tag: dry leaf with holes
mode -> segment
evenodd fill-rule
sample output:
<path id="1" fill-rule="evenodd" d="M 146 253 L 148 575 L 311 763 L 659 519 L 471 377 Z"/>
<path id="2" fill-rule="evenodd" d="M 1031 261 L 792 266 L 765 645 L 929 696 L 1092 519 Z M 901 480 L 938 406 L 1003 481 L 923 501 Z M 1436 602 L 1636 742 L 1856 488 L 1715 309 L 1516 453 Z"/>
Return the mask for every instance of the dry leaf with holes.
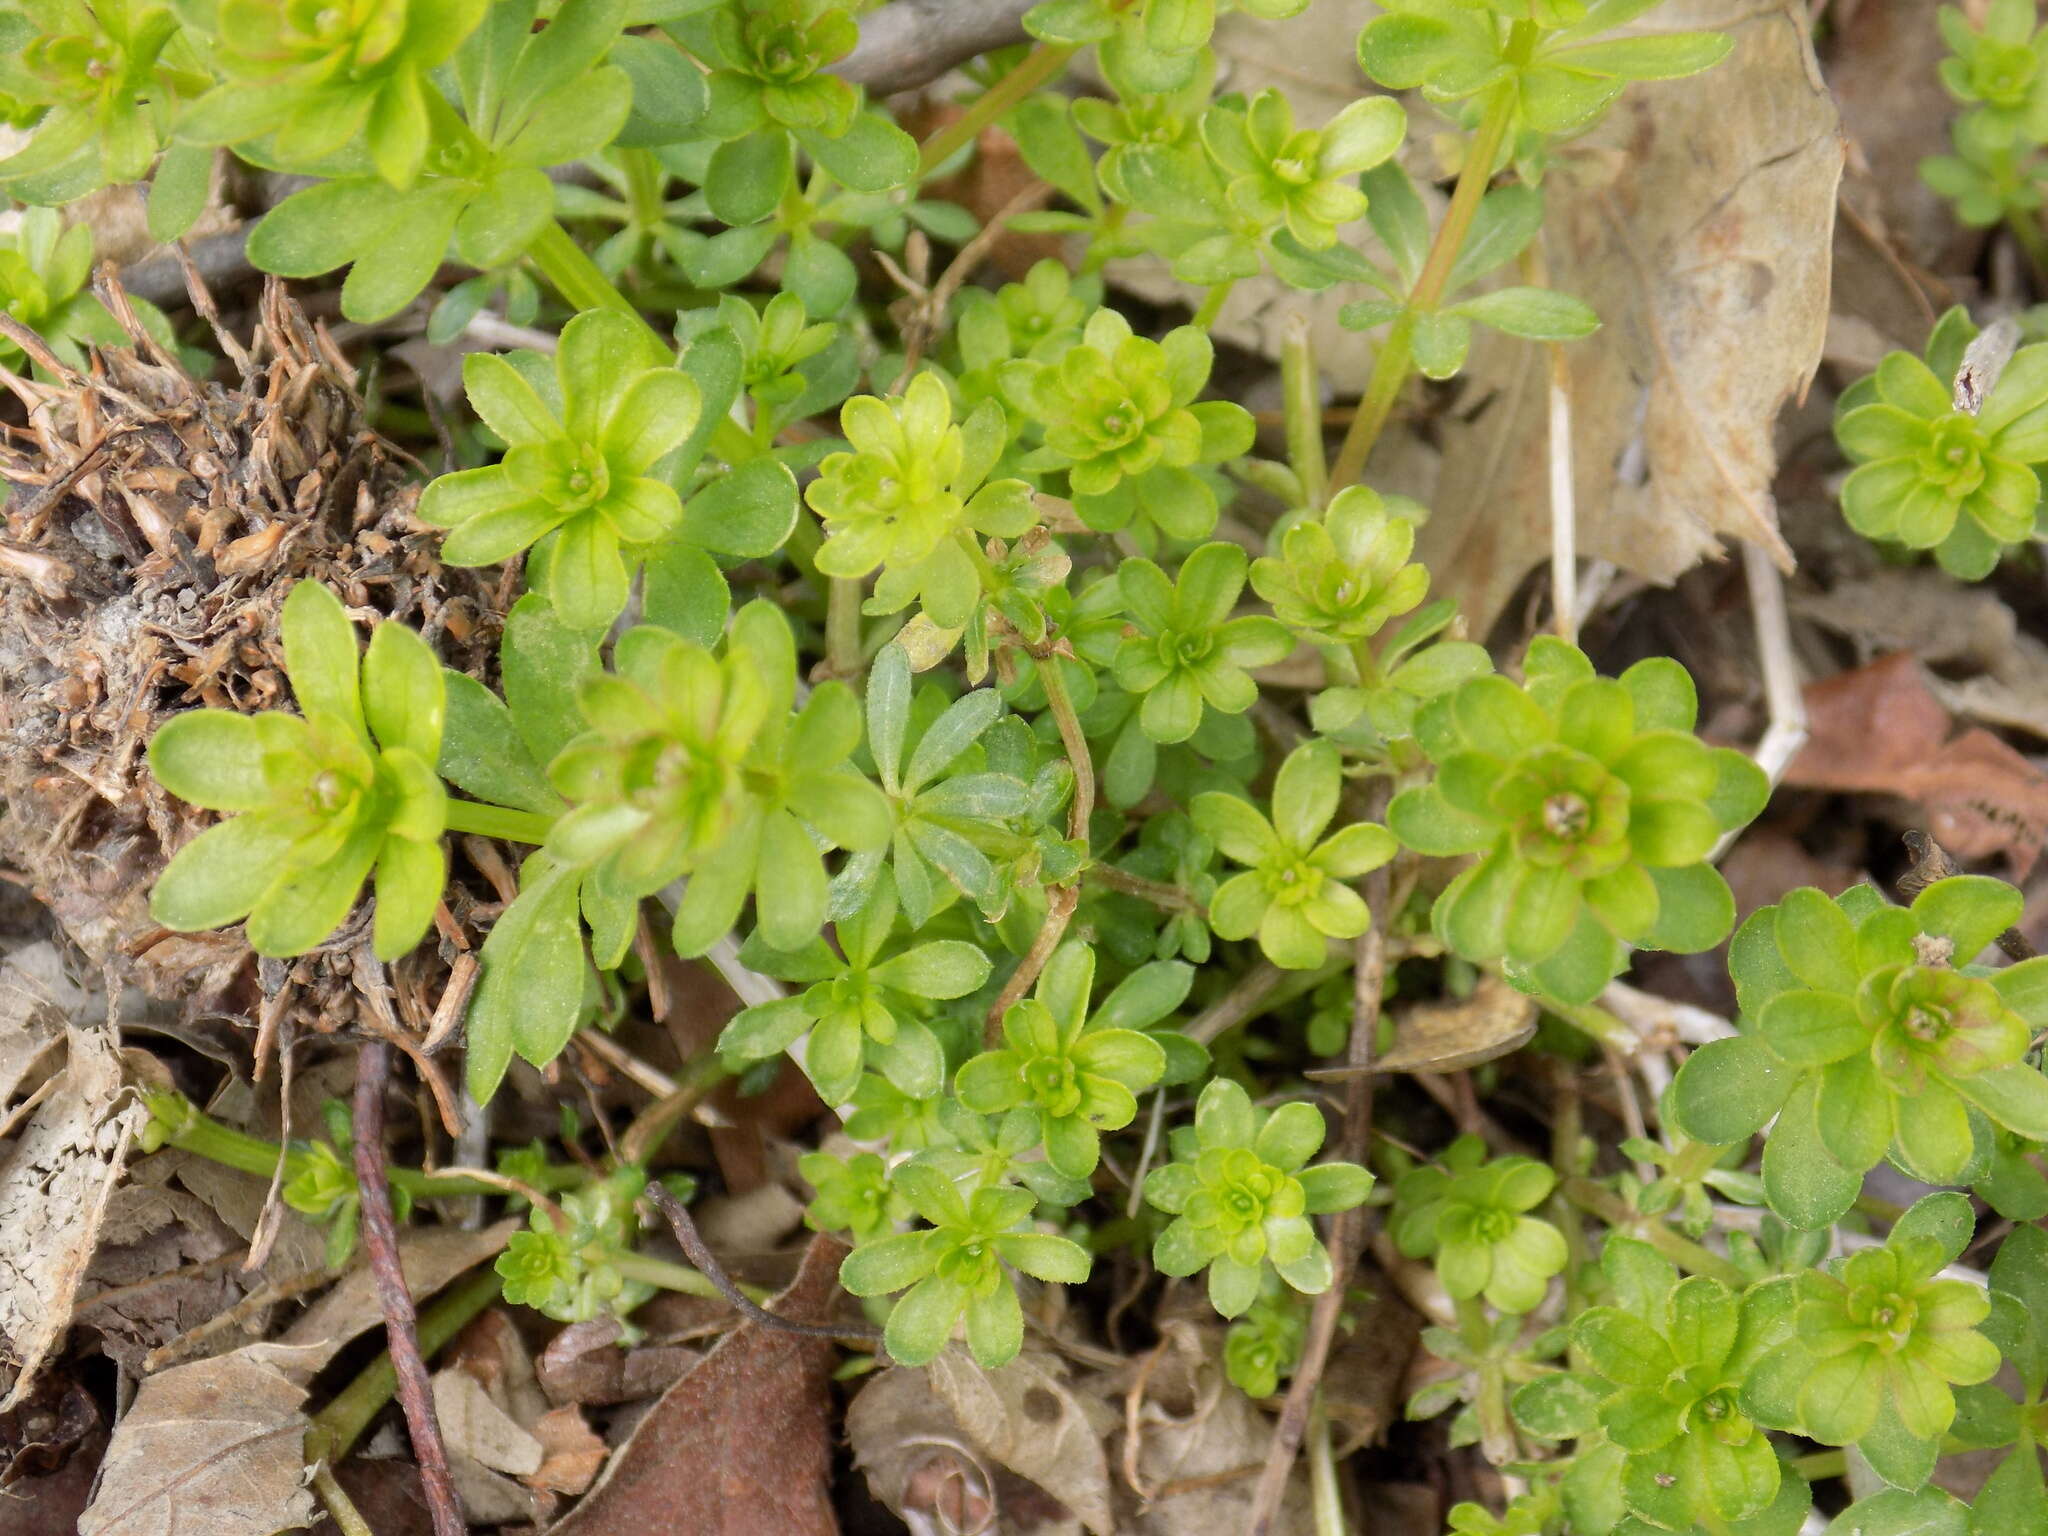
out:
<path id="1" fill-rule="evenodd" d="M 944 1404 L 982 1455 L 1040 1488 L 1096 1536 L 1108 1536 L 1117 1529 L 1110 1502 L 1109 1471 L 1103 1447 L 1105 1431 L 1115 1421 L 1103 1405 L 1075 1392 L 1055 1356 L 1028 1350 L 1000 1370 L 985 1371 L 964 1351 L 954 1346 L 924 1368 L 930 1391 Z"/>
<path id="2" fill-rule="evenodd" d="M 1898 796 L 1920 807 L 1916 817 L 1942 846 L 1964 861 L 2000 856 L 2015 881 L 2032 869 L 2048 836 L 2048 774 L 1997 736 L 1979 727 L 1955 735 L 1950 713 L 1930 689 L 1924 670 L 1911 654 L 1899 653 L 1810 685 L 1805 694 L 1811 729 L 1810 742 L 1786 770 L 1786 785 L 1842 792 L 1867 792 Z"/>
<path id="3" fill-rule="evenodd" d="M 141 1113 L 124 1092 L 119 1049 L 110 1031 L 65 1026 L 66 1062 L 61 1076 L 11 1144 L 0 1151 L 0 1270 L 0 1343 L 19 1370 L 11 1391 L 0 1402 L 0 1411 L 19 1401 L 70 1325 L 74 1298 L 90 1264 L 102 1219 Z"/>
<path id="4" fill-rule="evenodd" d="M 170 1369 L 143 1381 L 127 1414 L 117 1424 L 103 1464 L 100 1489 L 80 1523 L 78 1536 L 183 1536 L 202 1530 L 209 1536 L 267 1536 L 308 1524 L 314 1512 L 314 1497 L 305 1485 L 302 1447 L 308 1421 L 302 1409 L 312 1352 L 257 1344 L 231 1354 Z"/>

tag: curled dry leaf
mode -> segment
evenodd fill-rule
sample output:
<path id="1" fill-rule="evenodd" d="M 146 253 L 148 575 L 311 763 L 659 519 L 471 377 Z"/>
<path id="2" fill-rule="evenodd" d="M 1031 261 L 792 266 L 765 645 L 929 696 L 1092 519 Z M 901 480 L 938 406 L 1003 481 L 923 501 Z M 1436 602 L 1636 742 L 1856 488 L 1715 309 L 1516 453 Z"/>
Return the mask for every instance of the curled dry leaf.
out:
<path id="1" fill-rule="evenodd" d="M 1120 1407 L 1135 1410 L 1136 1440 L 1121 1446 L 1122 1465 L 1141 1500 L 1136 1513 L 1117 1529 L 1143 1536 L 1197 1536 L 1245 1529 L 1272 1432 L 1272 1420 L 1228 1381 L 1221 1357 L 1226 1330 L 1208 1317 L 1198 1321 L 1182 1318 L 1163 1325 L 1159 1358 L 1113 1382 Z M 1305 1473 L 1297 1466 L 1271 1529 L 1275 1536 L 1307 1536 L 1314 1528 Z M 1140 1394 L 1134 1405 L 1127 1400 L 1133 1390 Z"/>
<path id="2" fill-rule="evenodd" d="M 1110 1502 L 1109 1468 L 1104 1449 L 1105 1433 L 1115 1421 L 1105 1404 L 1074 1391 L 1055 1356 L 1028 1351 L 997 1371 L 985 1371 L 957 1346 L 946 1351 L 923 1370 L 931 1392 L 944 1404 L 982 1455 L 1048 1493 L 1094 1536 L 1107 1536 L 1117 1528 Z"/>
<path id="3" fill-rule="evenodd" d="M 923 1368 L 892 1367 L 865 1385 L 848 1412 L 847 1431 L 856 1458 L 875 1496 L 916 1529 L 1019 1532 L 1040 1536 L 1104 1536 L 1123 1528 L 1116 1523 L 1106 1446 L 1118 1417 L 1105 1399 L 1077 1390 L 1055 1356 L 1029 1349 L 998 1371 L 984 1371 L 964 1351 L 953 1347 Z"/>
<path id="4" fill-rule="evenodd" d="M 62 1078 L 37 1107 L 10 1148 L 0 1152 L 0 1268 L 0 1336 L 18 1374 L 0 1409 L 11 1407 L 32 1385 L 37 1371 L 58 1344 L 70 1322 L 74 1299 L 91 1261 L 101 1222 L 141 1112 L 125 1100 L 119 1049 L 110 1032 L 69 1025 L 63 1030 L 67 1055 Z"/>
<path id="5" fill-rule="evenodd" d="M 1950 713 L 1934 694 L 1916 657 L 1900 652 L 1810 685 L 1805 694 L 1812 737 L 1785 773 L 1787 785 L 1835 791 L 1891 794 L 1917 804 L 1928 832 L 1960 859 L 2003 858 L 2013 879 L 2020 879 L 2033 867 L 2048 836 L 2048 775 L 1999 737 L 1977 726 L 1955 735 Z"/>
<path id="6" fill-rule="evenodd" d="M 256 1344 L 222 1357 L 175 1367 L 143 1381 L 127 1414 L 117 1424 L 104 1461 L 99 1491 L 79 1524 L 79 1536 L 169 1536 L 203 1530 L 210 1536 L 264 1536 L 305 1525 L 314 1514 L 314 1499 L 304 1482 L 302 1443 L 309 1422 L 301 1409 L 318 1352 Z"/>
<path id="7" fill-rule="evenodd" d="M 1773 428 L 1781 406 L 1803 392 L 1821 355 L 1829 306 L 1829 249 L 1843 151 L 1834 107 L 1816 70 L 1803 6 L 1738 0 L 1682 0 L 1658 8 L 1656 29 L 1719 29 L 1735 40 L 1732 56 L 1708 74 L 1628 92 L 1545 180 L 1548 284 L 1592 304 L 1604 323 L 1594 337 L 1568 345 L 1579 550 L 1656 581 L 1669 581 L 1735 537 L 1760 544 L 1789 569 L 1770 487 L 1775 468 Z M 1550 523 L 1547 471 L 1549 349 L 1488 334 L 1474 342 L 1465 407 L 1442 420 L 1442 467 L 1415 554 L 1431 568 L 1434 589 L 1456 598 L 1477 633 L 1485 633 L 1524 575 L 1549 555 Z"/>
<path id="8" fill-rule="evenodd" d="M 1535 1000 L 1492 973 L 1481 973 L 1471 994 L 1465 998 L 1412 1005 L 1396 1015 L 1394 1043 L 1366 1071 L 1446 1073 L 1471 1067 L 1517 1050 L 1534 1035 L 1539 1010 Z M 1336 1080 L 1358 1075 L 1358 1068 L 1311 1069 L 1304 1075 L 1315 1080 Z"/>
<path id="9" fill-rule="evenodd" d="M 775 1331 L 744 1321 L 654 1405 L 612 1457 L 597 1485 L 553 1531 L 555 1536 L 639 1536 L 649 1528 L 650 1511 L 661 1511 L 662 1529 L 678 1536 L 838 1536 L 829 1490 L 833 1434 L 830 1378 L 835 1350 L 830 1340 Z M 812 1239 L 796 1279 L 769 1309 L 796 1321 L 826 1322 L 839 1296 L 837 1273 L 846 1245 L 823 1235 Z"/>

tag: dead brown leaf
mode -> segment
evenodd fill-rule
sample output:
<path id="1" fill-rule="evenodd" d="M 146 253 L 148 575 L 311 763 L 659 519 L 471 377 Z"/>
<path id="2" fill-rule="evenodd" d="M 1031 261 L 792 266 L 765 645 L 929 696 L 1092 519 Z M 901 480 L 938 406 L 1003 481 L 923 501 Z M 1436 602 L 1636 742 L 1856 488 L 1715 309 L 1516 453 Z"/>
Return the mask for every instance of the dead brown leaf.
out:
<path id="1" fill-rule="evenodd" d="M 0 1247 L 0 1335 L 19 1373 L 0 1410 L 18 1402 L 69 1326 L 74 1298 L 90 1264 L 100 1225 L 141 1112 L 124 1095 L 119 1049 L 110 1032 L 67 1024 L 64 1033 L 67 1056 L 61 1081 L 37 1109 L 0 1163 L 0 1229 L 8 1238 Z"/>
<path id="2" fill-rule="evenodd" d="M 1632 89 L 1546 180 L 1545 248 L 1551 285 L 1588 301 L 1602 316 L 1603 330 L 1566 348 L 1570 371 L 1579 551 L 1664 583 L 1737 538 L 1759 543 L 1789 567 L 1770 490 L 1775 464 L 1772 430 L 1781 406 L 1804 390 L 1821 354 L 1829 307 L 1829 253 L 1842 151 L 1835 110 L 1816 69 L 1804 6 L 1767 0 L 1687 0 L 1658 8 L 1656 28 L 1717 28 L 1735 39 L 1732 56 L 1704 75 Z M 1549 547 L 1546 438 L 1549 367 L 1548 349 L 1485 335 L 1473 347 L 1464 407 L 1442 421 L 1443 465 L 1416 553 L 1481 634 Z"/>
<path id="3" fill-rule="evenodd" d="M 314 1515 L 314 1499 L 304 1482 L 303 1441 L 308 1422 L 302 1410 L 307 1353 L 258 1344 L 225 1356 L 173 1368 L 143 1381 L 127 1414 L 117 1424 L 103 1464 L 100 1489 L 79 1524 L 79 1536 L 185 1536 L 200 1530 L 211 1536 L 264 1536 L 305 1525 Z"/>
<path id="4" fill-rule="evenodd" d="M 679 1536 L 837 1536 L 838 1526 L 828 1494 L 832 1443 L 830 1375 L 835 1349 L 829 1340 L 773 1331 L 747 1321 L 734 1328 L 705 1359 L 664 1394 L 613 1456 L 595 1487 L 554 1530 L 557 1536 L 642 1536 L 656 1510 L 664 1530 Z M 771 1309 L 796 1321 L 826 1321 L 838 1296 L 837 1273 L 845 1245 L 823 1235 L 813 1239 L 796 1278 Z"/>
<path id="5" fill-rule="evenodd" d="M 996 1371 L 985 1371 L 958 1347 L 949 1349 L 924 1369 L 929 1389 L 949 1411 L 981 1454 L 1048 1493 L 1091 1533 L 1107 1536 L 1116 1529 L 1104 1441 L 1115 1420 L 1106 1405 L 1074 1391 L 1055 1356 L 1028 1351 Z"/>
<path id="6" fill-rule="evenodd" d="M 1517 1050 L 1534 1035 L 1539 1010 L 1535 1000 L 1495 975 L 1482 973 L 1469 997 L 1410 1005 L 1395 1016 L 1395 1039 L 1390 1048 L 1375 1059 L 1368 1071 L 1448 1073 L 1478 1065 Z M 1338 1080 L 1357 1075 L 1357 1068 L 1312 1069 L 1305 1075 L 1315 1080 Z"/>
<path id="7" fill-rule="evenodd" d="M 552 1402 L 564 1405 L 606 1406 L 659 1395 L 702 1359 L 701 1353 L 685 1347 L 649 1345 L 628 1350 L 616 1343 L 621 1331 L 616 1318 L 606 1317 L 565 1327 L 552 1339 L 535 1362 L 540 1385 Z"/>
<path id="8" fill-rule="evenodd" d="M 465 1271 L 493 1257 L 522 1224 L 513 1218 L 476 1231 L 445 1227 L 410 1229 L 401 1234 L 400 1253 L 405 1279 L 415 1298 L 432 1295 Z M 357 1335 L 384 1322 L 369 1266 L 358 1264 L 282 1335 L 283 1344 L 314 1348 L 322 1365 Z"/>
<path id="9" fill-rule="evenodd" d="M 1924 670 L 1911 654 L 1898 653 L 1808 686 L 1805 696 L 1813 735 L 1786 772 L 1786 784 L 1826 790 L 1894 795 L 1916 803 L 1933 838 L 1961 859 L 2003 858 L 2015 880 L 2031 870 L 2048 836 L 2048 775 L 2001 739 L 1979 727 L 1954 734 L 1949 712 L 1930 689 Z"/>
<path id="10" fill-rule="evenodd" d="M 1140 1368 L 1142 1377 L 1118 1388 L 1120 1399 L 1135 1389 L 1135 1444 L 1121 1445 L 1123 1465 L 1141 1499 L 1137 1513 L 1117 1528 L 1144 1536 L 1198 1536 L 1245 1529 L 1272 1432 L 1271 1419 L 1227 1380 L 1221 1356 L 1226 1330 L 1212 1319 L 1180 1319 L 1163 1324 L 1161 1358 Z M 1272 1529 L 1279 1536 L 1306 1536 L 1313 1528 L 1306 1474 L 1297 1466 Z"/>

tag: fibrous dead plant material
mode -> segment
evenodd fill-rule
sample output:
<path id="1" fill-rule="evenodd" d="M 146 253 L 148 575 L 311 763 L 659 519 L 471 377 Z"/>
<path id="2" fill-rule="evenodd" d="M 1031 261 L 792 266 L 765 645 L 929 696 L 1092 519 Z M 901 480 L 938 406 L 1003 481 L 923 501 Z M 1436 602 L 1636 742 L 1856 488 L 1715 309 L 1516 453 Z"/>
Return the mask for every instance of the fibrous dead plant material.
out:
<path id="1" fill-rule="evenodd" d="M 484 672 L 503 612 L 498 589 L 476 573 L 442 567 L 435 537 L 413 518 L 419 465 L 369 429 L 348 362 L 272 281 L 247 344 L 215 326 L 221 349 L 242 376 L 237 387 L 198 380 L 141 328 L 119 287 L 103 281 L 102 295 L 135 343 L 95 353 L 89 373 L 69 369 L 20 326 L 0 320 L 36 366 L 33 373 L 0 372 L 19 413 L 0 430 L 0 478 L 9 494 L 0 539 L 0 865 L 16 870 L 93 961 L 127 967 L 147 992 L 210 1010 L 257 1015 L 260 988 L 240 931 L 178 936 L 152 923 L 146 901 L 157 872 L 211 817 L 170 798 L 151 779 L 143 753 L 164 716 L 194 705 L 253 711 L 287 704 L 276 610 L 297 580 L 324 581 L 358 617 L 395 617 L 417 627 L 453 667 Z M 330 1029 L 355 1017 L 359 1000 L 346 979 L 350 924 L 326 950 L 264 976 L 260 996 L 280 1000 L 291 982 L 299 1022 Z M 195 286 L 195 304 L 211 317 L 212 302 Z"/>

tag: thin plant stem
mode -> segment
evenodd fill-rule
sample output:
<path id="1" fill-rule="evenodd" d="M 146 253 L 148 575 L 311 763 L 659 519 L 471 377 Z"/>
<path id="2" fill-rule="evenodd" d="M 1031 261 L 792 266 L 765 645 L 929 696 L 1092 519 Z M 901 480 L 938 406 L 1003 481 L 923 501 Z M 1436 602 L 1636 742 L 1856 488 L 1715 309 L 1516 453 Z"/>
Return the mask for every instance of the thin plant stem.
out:
<path id="1" fill-rule="evenodd" d="M 411 1292 L 403 1275 L 396 1223 L 385 1169 L 384 1098 L 390 1073 L 392 1047 L 386 1040 L 372 1039 L 359 1046 L 353 1108 L 353 1154 L 359 1190 L 361 1232 L 386 1326 L 388 1352 L 435 1536 L 467 1536 L 467 1522 L 454 1489 L 447 1453 L 438 1424 Z"/>
<path id="2" fill-rule="evenodd" d="M 308 1462 L 337 1461 L 347 1453 L 394 1394 L 396 1377 L 388 1351 L 372 1362 L 314 1417 L 305 1443 Z M 500 1277 L 487 1265 L 447 1292 L 420 1316 L 417 1333 L 421 1350 L 430 1357 L 448 1344 L 467 1324 L 502 1296 Z"/>
<path id="3" fill-rule="evenodd" d="M 1280 357 L 1287 447 L 1290 463 L 1302 487 L 1304 504 L 1312 508 L 1324 504 L 1328 483 L 1328 469 L 1323 427 L 1320 382 L 1312 339 L 1305 317 L 1297 311 L 1288 316 L 1283 328 Z"/>
<path id="4" fill-rule="evenodd" d="M 314 1467 L 311 1479 L 312 1485 L 342 1536 L 376 1536 L 373 1530 L 336 1479 L 327 1463 L 323 1461 Z"/>
<path id="5" fill-rule="evenodd" d="M 1069 837 L 1085 843 L 1095 803 L 1096 783 L 1091 753 L 1056 654 L 1049 652 L 1038 658 L 1037 672 L 1075 777 L 1074 793 L 1069 810 Z"/>
<path id="6" fill-rule="evenodd" d="M 1735 1289 L 1745 1284 L 1742 1274 L 1730 1260 L 1681 1235 L 1661 1221 L 1638 1214 L 1616 1195 L 1588 1179 L 1576 1176 L 1565 1180 L 1561 1188 L 1566 1200 L 1604 1221 L 1611 1228 L 1640 1238 L 1684 1271 L 1713 1278 Z"/>
<path id="7" fill-rule="evenodd" d="M 472 834 L 538 846 L 545 843 L 553 824 L 553 818 L 529 812 L 473 801 L 450 799 L 446 802 L 446 829 L 451 832 Z"/>
<path id="8" fill-rule="evenodd" d="M 1096 864 L 1088 867 L 1083 875 L 1086 880 L 1110 890 L 1142 899 L 1166 911 L 1179 912 L 1200 912 L 1203 906 L 1194 896 L 1182 887 L 1132 874 L 1114 865 Z"/>
<path id="9" fill-rule="evenodd" d="M 920 147 L 920 178 L 929 175 L 984 129 L 1008 113 L 1033 92 L 1057 76 L 1078 50 L 1071 46 L 1040 43 L 1019 64 L 967 108 L 960 118 L 938 130 Z"/>
<path id="10" fill-rule="evenodd" d="M 557 220 L 544 225 L 527 252 L 546 280 L 566 302 L 578 310 L 613 309 L 630 316 L 665 353 L 673 350 L 672 344 L 653 329 L 625 295 L 568 234 Z"/>
<path id="11" fill-rule="evenodd" d="M 2048 291 L 2048 239 L 2034 215 L 2027 211 L 2014 209 L 2007 213 L 2006 223 L 2023 253 L 2038 290 Z"/>
<path id="12" fill-rule="evenodd" d="M 1209 287 L 1201 304 L 1192 317 L 1191 324 L 1206 331 L 1214 325 L 1235 284 L 1235 280 L 1231 279 L 1214 284 Z"/>
<path id="13" fill-rule="evenodd" d="M 725 1295 L 716 1284 L 695 1268 L 635 1253 L 606 1251 L 604 1262 L 626 1280 L 635 1281 L 662 1289 L 707 1299 L 721 1299 Z"/>
<path id="14" fill-rule="evenodd" d="M 1329 479 L 1333 491 L 1357 482 L 1405 381 L 1412 361 L 1412 338 L 1416 314 L 1433 311 L 1443 296 L 1458 255 L 1492 177 L 1494 165 L 1519 101 L 1512 79 L 1491 91 L 1448 207 L 1402 315 L 1395 320 L 1373 366 L 1363 398 L 1344 439 Z M 1525 31 L 1533 41 L 1533 26 L 1519 21 L 1509 48 L 1511 54 Z"/>
<path id="15" fill-rule="evenodd" d="M 768 1293 L 734 1283 L 703 1238 L 684 1204 L 670 1190 L 656 1182 L 647 1185 L 648 1200 L 662 1213 L 684 1254 L 698 1267 L 699 1277 L 752 1322 L 767 1329 L 810 1337 L 879 1339 L 879 1331 L 867 1325 L 812 1324 L 784 1318 L 765 1310 L 758 1302 L 767 1299 Z"/>
<path id="16" fill-rule="evenodd" d="M 847 680 L 857 677 L 862 668 L 861 625 L 862 582 L 857 578 L 829 577 L 828 582 L 828 602 L 825 632 L 827 673 L 833 678 Z"/>
<path id="17" fill-rule="evenodd" d="M 1306 1433 L 1323 1375 L 1341 1320 L 1347 1291 L 1367 1235 L 1368 1210 L 1358 1206 L 1333 1215 L 1326 1236 L 1333 1274 L 1329 1287 L 1315 1300 L 1301 1354 L 1255 1490 L 1246 1527 L 1249 1536 L 1269 1536 L 1279 1515 L 1292 1469 Z M 1373 1048 L 1382 1001 L 1387 954 L 1384 926 L 1392 888 L 1392 868 L 1383 865 L 1366 876 L 1365 901 L 1375 920 L 1353 945 L 1354 1007 L 1344 1066 L 1352 1073 L 1345 1083 L 1344 1120 L 1338 1158 L 1364 1164 L 1371 1145 L 1374 1104 Z M 1373 788 L 1366 819 L 1379 820 L 1384 814 L 1389 787 L 1382 781 Z"/>
<path id="18" fill-rule="evenodd" d="M 1086 847 L 1097 788 L 1091 754 L 1056 654 L 1049 645 L 1032 650 L 1041 683 L 1076 780 L 1069 810 L 1069 837 Z M 1009 1007 L 1023 997 L 1057 947 L 1077 907 L 1079 894 L 1075 884 L 1048 888 L 1046 916 L 1037 936 L 985 1016 L 984 1039 L 991 1049 L 1000 1044 L 1002 1017 Z"/>
<path id="19" fill-rule="evenodd" d="M 1321 1393 L 1317 1392 L 1311 1414 L 1307 1448 L 1311 1487 L 1313 1520 L 1316 1536 L 1348 1536 L 1337 1479 L 1330 1424 Z"/>

